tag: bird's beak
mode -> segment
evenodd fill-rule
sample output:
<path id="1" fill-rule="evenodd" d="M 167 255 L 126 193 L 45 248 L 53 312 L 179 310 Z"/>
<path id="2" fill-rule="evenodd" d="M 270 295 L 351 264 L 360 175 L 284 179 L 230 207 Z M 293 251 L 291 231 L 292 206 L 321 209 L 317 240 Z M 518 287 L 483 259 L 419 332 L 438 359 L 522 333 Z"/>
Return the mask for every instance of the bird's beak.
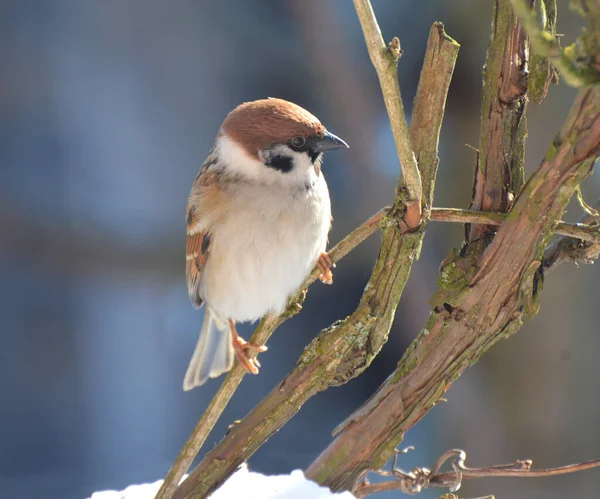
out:
<path id="1" fill-rule="evenodd" d="M 322 138 L 318 139 L 314 145 L 314 152 L 320 153 L 341 148 L 347 148 L 349 147 L 347 143 L 335 135 L 329 132 L 325 132 L 325 134 Z"/>

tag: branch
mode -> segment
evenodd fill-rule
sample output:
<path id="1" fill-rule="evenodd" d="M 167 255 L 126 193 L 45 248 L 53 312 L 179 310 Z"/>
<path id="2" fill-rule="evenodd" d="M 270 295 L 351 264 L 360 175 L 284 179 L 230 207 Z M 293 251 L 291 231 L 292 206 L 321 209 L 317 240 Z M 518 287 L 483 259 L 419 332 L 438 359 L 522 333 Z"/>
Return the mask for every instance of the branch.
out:
<path id="1" fill-rule="evenodd" d="M 559 238 L 545 250 L 543 261 L 544 271 L 546 272 L 565 262 L 571 262 L 575 264 L 579 262 L 587 263 L 591 263 L 600 256 L 600 243 L 597 241 L 589 241 L 573 239 L 563 234 L 563 237 Z M 581 217 L 580 224 L 586 224 L 591 229 L 595 228 L 600 231 L 599 218 L 589 213 Z M 600 209 L 600 201 L 598 201 L 592 209 Z"/>
<path id="2" fill-rule="evenodd" d="M 498 477 L 519 477 L 528 478 L 561 475 L 585 470 L 600 467 L 600 459 L 553 468 L 546 468 L 535 470 L 531 469 L 533 463 L 532 460 L 518 460 L 513 463 L 477 468 L 466 467 L 466 452 L 459 449 L 453 449 L 444 453 L 436 462 L 433 468 L 417 467 L 408 472 L 404 471 L 396 466 L 398 455 L 406 453 L 406 451 L 394 451 L 392 470 L 373 470 L 373 472 L 385 477 L 394 477 L 394 480 L 375 484 L 370 484 L 365 475 L 355 488 L 354 495 L 358 498 L 363 498 L 381 492 L 397 490 L 405 494 L 417 494 L 427 488 L 435 487 L 448 488 L 452 493 L 460 489 L 463 479 Z M 441 472 L 440 468 L 449 461 L 454 471 Z"/>
<path id="3" fill-rule="evenodd" d="M 182 477 L 186 473 L 199 451 L 247 372 L 237 361 L 228 374 L 186 442 L 166 477 L 155 499 L 164 499 L 172 497 Z M 305 281 L 296 296 L 291 299 L 286 311 L 279 316 L 269 315 L 264 318 L 256 329 L 250 341 L 258 345 L 264 345 L 276 328 L 299 311 L 307 289 L 318 277 L 320 270 L 315 268 L 311 274 Z M 338 262 L 377 230 L 388 209 L 384 208 L 378 212 L 348 235 L 328 252 L 330 257 L 334 264 Z"/>
<path id="4" fill-rule="evenodd" d="M 233 427 L 224 440 L 220 442 L 178 488 L 175 497 L 204 497 L 221 484 L 242 462 L 250 457 L 265 441 L 291 418 L 309 398 L 328 387 L 342 384 L 361 373 L 370 363 L 386 341 L 394 316 L 396 307 L 408 278 L 412 264 L 418 257 L 427 223 L 422 223 L 416 231 L 404 232 L 407 223 L 403 217 L 409 197 L 406 188 L 399 186 L 394 204 L 382 221 L 383 240 L 379 256 L 357 309 L 351 316 L 334 324 L 325 330 L 306 348 L 295 369 L 261 402 L 239 423 Z M 427 82 L 427 96 L 420 89 L 417 93 L 415 108 L 422 116 L 413 113 L 413 126 L 425 127 L 417 132 L 425 137 L 415 152 L 421 158 L 420 167 L 426 193 L 432 193 L 437 164 L 437 146 L 446 97 L 459 46 L 444 33 L 442 24 L 436 23 L 431 29 L 420 86 L 425 84 L 424 79 L 433 78 L 434 82 Z"/>
<path id="5" fill-rule="evenodd" d="M 483 78 L 483 89 L 479 146 L 473 191 L 472 210 L 507 212 L 523 184 L 524 171 L 523 167 L 527 126 L 526 118 L 528 79 L 528 53 L 529 44 L 525 33 L 508 0 L 495 0 L 492 21 L 492 26 Z M 489 226 L 476 225 L 467 229 L 468 241 L 484 239 L 487 244 L 494 235 L 495 230 Z"/>
<path id="6" fill-rule="evenodd" d="M 307 477 L 334 490 L 349 490 L 357 477 L 367 469 L 380 469 L 390 457 L 405 433 L 433 408 L 453 382 L 486 351 L 500 339 L 509 337 L 521 327 L 524 316 L 531 317 L 537 312 L 541 287 L 541 261 L 546 242 L 578 185 L 588 174 L 600 151 L 600 88 L 593 87 L 580 92 L 560 133 L 555 139 L 541 165 L 526 184 L 491 243 L 480 256 L 477 244 L 460 253 L 451 254 L 446 261 L 440 277 L 438 291 L 432 298 L 433 311 L 424 329 L 403 356 L 397 368 L 371 398 L 342 425 L 336 438 L 310 466 L 305 473 Z"/>
<path id="7" fill-rule="evenodd" d="M 479 224 L 484 224 L 494 226 L 499 226 L 508 218 L 505 213 L 479 211 L 448 208 L 432 208 L 430 215 L 430 220 L 440 222 L 449 222 Z M 597 218 L 592 216 L 587 216 L 579 223 L 557 222 L 554 233 L 563 236 L 573 243 L 574 239 L 596 244 L 600 243 L 600 227 L 596 224 L 592 222 Z"/>
<path id="8" fill-rule="evenodd" d="M 422 187 L 421 178 L 407 124 L 398 81 L 397 70 L 398 61 L 402 53 L 398 37 L 393 38 L 388 49 L 385 45 L 375 14 L 369 0 L 354 0 L 354 4 L 361 26 L 370 57 L 379 79 L 402 170 L 401 185 L 405 186 L 407 191 L 406 210 L 404 221 L 411 230 L 418 227 L 421 222 L 421 214 Z"/>

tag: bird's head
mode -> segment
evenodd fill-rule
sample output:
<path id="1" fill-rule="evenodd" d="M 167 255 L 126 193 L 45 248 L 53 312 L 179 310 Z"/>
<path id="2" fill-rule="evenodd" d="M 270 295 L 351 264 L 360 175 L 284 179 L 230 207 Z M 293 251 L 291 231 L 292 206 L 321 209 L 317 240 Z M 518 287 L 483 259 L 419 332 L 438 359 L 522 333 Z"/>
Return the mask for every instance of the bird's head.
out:
<path id="1" fill-rule="evenodd" d="M 345 142 L 327 130 L 316 117 L 298 105 L 281 99 L 271 98 L 241 104 L 229 114 L 222 125 L 220 151 L 223 158 L 237 173 L 268 182 L 305 183 L 314 177 L 319 175 L 322 153 L 331 150 L 349 147 Z"/>

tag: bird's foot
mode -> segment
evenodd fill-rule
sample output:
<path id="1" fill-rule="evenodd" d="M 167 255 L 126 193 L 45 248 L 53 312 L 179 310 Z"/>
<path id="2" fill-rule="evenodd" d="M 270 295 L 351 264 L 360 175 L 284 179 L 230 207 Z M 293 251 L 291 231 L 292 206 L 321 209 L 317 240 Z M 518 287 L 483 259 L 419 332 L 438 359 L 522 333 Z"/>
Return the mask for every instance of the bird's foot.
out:
<path id="1" fill-rule="evenodd" d="M 242 337 L 238 335 L 234 322 L 229 320 L 232 337 L 232 345 L 237 359 L 241 366 L 245 368 L 248 372 L 257 375 L 259 372 L 260 364 L 256 357 L 257 354 L 267 351 L 267 347 L 263 345 L 258 345 L 245 341 Z"/>
<path id="2" fill-rule="evenodd" d="M 330 285 L 333 284 L 333 275 L 330 268 L 335 266 L 332 260 L 326 252 L 322 252 L 317 262 L 317 266 L 321 272 L 319 278 L 322 283 Z"/>

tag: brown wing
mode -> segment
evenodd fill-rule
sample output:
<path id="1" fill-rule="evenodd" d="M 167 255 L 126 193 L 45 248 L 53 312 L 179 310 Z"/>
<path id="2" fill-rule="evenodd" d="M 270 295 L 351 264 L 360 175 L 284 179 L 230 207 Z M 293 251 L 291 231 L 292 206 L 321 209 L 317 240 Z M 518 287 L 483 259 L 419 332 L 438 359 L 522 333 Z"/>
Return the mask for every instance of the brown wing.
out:
<path id="1" fill-rule="evenodd" d="M 195 216 L 195 211 L 193 206 L 188 206 L 187 227 L 186 250 L 186 274 L 189 296 L 195 308 L 199 308 L 202 304 L 203 300 L 199 292 L 202 271 L 209 255 L 211 239 L 211 235 L 207 230 L 201 231 L 196 229 L 197 225 L 197 220 Z"/>
<path id="2" fill-rule="evenodd" d="M 211 150 L 206 160 L 202 166 L 192 188 L 189 198 L 187 216 L 186 265 L 186 273 L 189 296 L 196 309 L 202 305 L 203 299 L 200 295 L 200 285 L 202 277 L 202 272 L 209 256 L 212 238 L 215 229 L 226 215 L 229 202 L 229 195 L 220 187 L 220 183 L 228 181 L 220 169 L 215 167 L 218 163 L 218 159 L 214 150 Z"/>

